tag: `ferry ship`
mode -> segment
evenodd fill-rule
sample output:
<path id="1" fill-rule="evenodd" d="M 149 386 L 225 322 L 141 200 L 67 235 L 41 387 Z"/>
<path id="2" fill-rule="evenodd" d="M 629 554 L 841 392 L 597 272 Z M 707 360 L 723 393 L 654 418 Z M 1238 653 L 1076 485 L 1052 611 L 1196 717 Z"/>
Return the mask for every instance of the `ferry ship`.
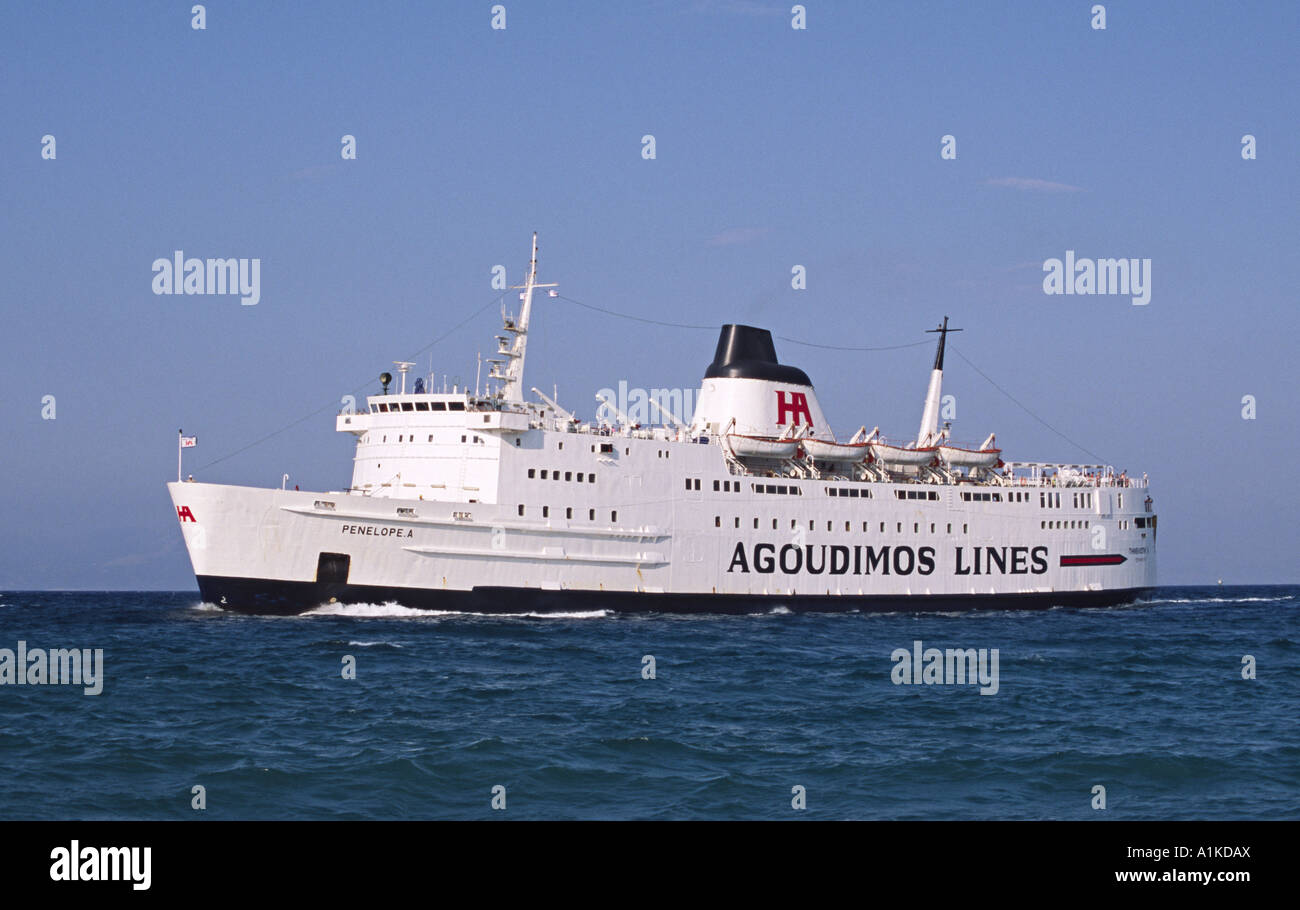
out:
<path id="1" fill-rule="evenodd" d="M 920 611 L 1109 605 L 1136 600 L 1156 584 L 1156 517 L 1147 482 L 1096 464 L 1005 461 L 992 433 L 980 444 L 958 444 L 939 421 L 948 318 L 937 328 L 937 346 L 916 438 L 890 439 L 864 426 L 846 439 L 832 433 L 807 372 L 778 360 L 770 331 L 743 325 L 723 325 L 691 415 L 666 412 L 663 426 L 640 426 L 606 399 L 592 420 L 584 420 L 533 387 L 525 396 L 524 365 L 535 292 L 557 286 L 538 283 L 536 234 L 517 318 L 505 313 L 486 390 L 436 390 L 431 376 L 406 384 L 411 363 L 397 362 L 400 387 L 387 372 L 363 409 L 338 414 L 336 428 L 357 440 L 351 483 L 345 490 L 314 492 L 180 481 L 168 485 L 203 600 L 235 612 L 294 615 L 326 604 L 391 603 L 424 610 L 503 613 L 605 610 L 710 613 L 832 611 Z"/>

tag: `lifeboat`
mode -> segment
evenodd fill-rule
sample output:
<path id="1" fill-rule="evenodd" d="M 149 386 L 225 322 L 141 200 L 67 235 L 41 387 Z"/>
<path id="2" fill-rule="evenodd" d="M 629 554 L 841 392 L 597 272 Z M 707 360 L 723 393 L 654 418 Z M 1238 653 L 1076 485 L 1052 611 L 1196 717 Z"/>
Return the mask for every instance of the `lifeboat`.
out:
<path id="1" fill-rule="evenodd" d="M 869 456 L 869 446 L 865 443 L 841 443 L 831 442 L 810 438 L 805 438 L 799 442 L 806 454 L 815 461 L 830 462 L 861 462 Z"/>
<path id="2" fill-rule="evenodd" d="M 940 455 L 944 462 L 951 467 L 966 467 L 989 468 L 995 467 L 1000 459 L 1001 449 L 977 450 L 942 444 L 939 448 Z"/>
<path id="3" fill-rule="evenodd" d="M 932 463 L 938 452 L 938 447 L 932 446 L 909 448 L 891 445 L 883 442 L 875 441 L 868 444 L 872 456 L 879 462 L 887 468 L 928 466 Z"/>
<path id="4" fill-rule="evenodd" d="M 1000 460 L 1001 450 L 995 446 L 995 435 L 991 434 L 977 449 L 952 445 L 944 441 L 939 446 L 940 456 L 949 467 L 977 468 L 986 469 L 996 467 Z"/>
<path id="5" fill-rule="evenodd" d="M 739 457 L 783 459 L 793 458 L 800 444 L 798 440 L 746 435 L 733 433 L 725 436 L 733 453 Z"/>

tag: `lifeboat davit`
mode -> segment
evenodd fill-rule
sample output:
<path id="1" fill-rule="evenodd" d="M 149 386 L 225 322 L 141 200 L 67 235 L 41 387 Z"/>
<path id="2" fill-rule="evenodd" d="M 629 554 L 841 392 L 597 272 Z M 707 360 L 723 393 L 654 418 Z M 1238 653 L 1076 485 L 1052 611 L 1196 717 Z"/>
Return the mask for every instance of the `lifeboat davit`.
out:
<path id="1" fill-rule="evenodd" d="M 783 459 L 793 458 L 800 444 L 800 440 L 784 439 L 773 437 L 752 436 L 732 433 L 727 435 L 726 439 L 733 453 L 739 457 Z"/>
<path id="2" fill-rule="evenodd" d="M 806 437 L 799 442 L 806 454 L 815 461 L 830 462 L 853 463 L 861 462 L 867 458 L 869 453 L 869 445 L 865 443 L 842 443 L 830 442 Z"/>

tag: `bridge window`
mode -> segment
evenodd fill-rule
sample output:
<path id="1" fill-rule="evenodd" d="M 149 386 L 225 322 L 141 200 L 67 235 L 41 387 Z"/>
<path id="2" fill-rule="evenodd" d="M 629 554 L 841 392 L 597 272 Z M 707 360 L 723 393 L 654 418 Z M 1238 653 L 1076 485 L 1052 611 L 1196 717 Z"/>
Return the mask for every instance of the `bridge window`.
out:
<path id="1" fill-rule="evenodd" d="M 415 402 L 415 410 L 420 411 L 428 411 L 428 402 Z"/>
<path id="2" fill-rule="evenodd" d="M 403 402 L 401 406 L 403 412 L 409 412 L 414 410 L 413 403 L 409 402 Z"/>
<path id="3" fill-rule="evenodd" d="M 453 411 L 465 411 L 465 403 L 462 401 L 447 402 L 448 410 Z"/>
<path id="4" fill-rule="evenodd" d="M 435 401 L 430 403 L 430 411 L 446 411 L 446 403 L 439 401 Z"/>

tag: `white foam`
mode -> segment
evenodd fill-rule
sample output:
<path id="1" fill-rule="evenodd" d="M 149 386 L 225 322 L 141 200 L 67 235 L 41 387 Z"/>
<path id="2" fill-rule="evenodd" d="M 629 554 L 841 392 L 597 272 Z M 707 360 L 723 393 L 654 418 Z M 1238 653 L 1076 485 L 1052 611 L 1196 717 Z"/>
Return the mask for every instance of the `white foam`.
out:
<path id="1" fill-rule="evenodd" d="M 1260 597 L 1228 598 L 1161 598 L 1150 600 L 1143 600 L 1142 603 L 1196 604 L 1210 604 L 1273 602 L 1279 600 L 1291 599 L 1291 595 L 1274 598 Z"/>
<path id="2" fill-rule="evenodd" d="M 383 604 L 364 603 L 344 604 L 325 604 L 305 612 L 301 616 L 337 616 L 357 618 L 425 618 L 448 617 L 479 617 L 509 619 L 525 618 L 542 619 L 578 619 L 601 618 L 609 616 L 611 611 L 604 609 L 588 611 L 558 612 L 491 613 L 466 611 L 427 610 L 403 606 L 394 602 L 387 602 Z"/>
<path id="3" fill-rule="evenodd" d="M 403 646 L 394 642 L 378 641 L 350 641 L 346 643 L 350 646 L 357 647 L 388 646 L 395 648 L 403 648 Z"/>
<path id="4" fill-rule="evenodd" d="M 370 603 L 334 604 L 324 604 L 302 613 L 303 617 L 322 616 L 369 617 L 415 617 L 431 615 L 429 611 L 423 611 L 398 604 L 394 601 L 381 604 Z"/>

